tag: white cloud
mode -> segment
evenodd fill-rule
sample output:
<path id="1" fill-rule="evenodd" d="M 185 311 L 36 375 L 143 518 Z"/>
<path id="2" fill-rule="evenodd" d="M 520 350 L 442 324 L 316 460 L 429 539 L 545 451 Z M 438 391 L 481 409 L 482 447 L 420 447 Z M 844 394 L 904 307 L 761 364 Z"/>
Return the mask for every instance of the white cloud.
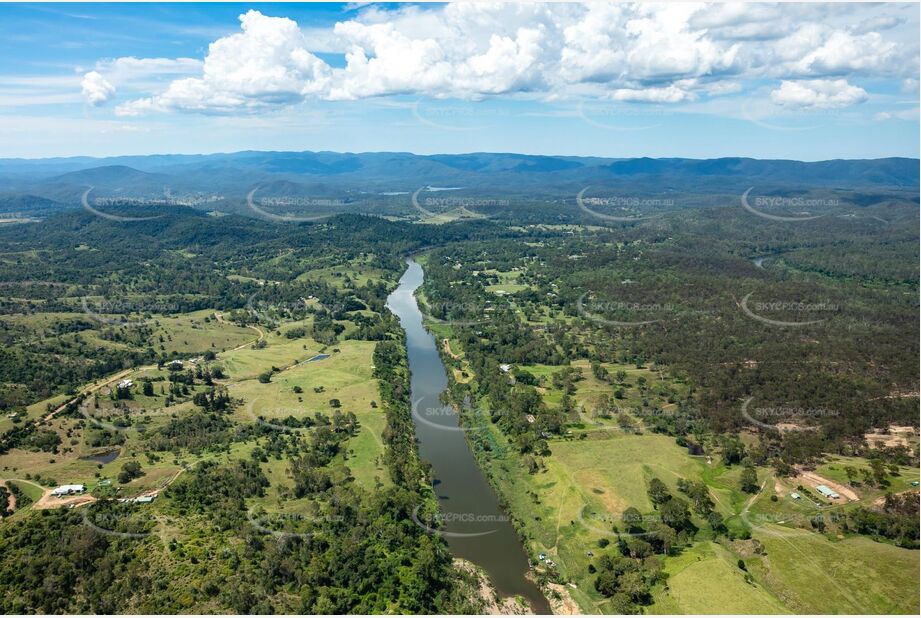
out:
<path id="1" fill-rule="evenodd" d="M 853 27 L 852 31 L 858 34 L 862 34 L 876 31 L 876 32 L 893 28 L 901 24 L 904 20 L 898 17 L 891 15 L 880 15 L 866 19 Z"/>
<path id="2" fill-rule="evenodd" d="M 266 16 L 257 11 L 251 10 L 240 16 L 242 32 L 218 39 L 212 43 L 204 60 L 201 77 L 192 77 L 175 80 L 161 93 L 152 97 L 132 101 L 117 108 L 119 115 L 134 115 L 151 110 L 181 110 L 207 112 L 222 112 L 238 110 L 251 110 L 297 102 L 309 95 L 319 94 L 327 89 L 330 70 L 328 65 L 308 51 L 307 41 L 293 20 Z"/>
<path id="3" fill-rule="evenodd" d="M 122 58 L 99 66 L 115 76 L 181 74 L 163 87 L 146 89 L 149 95 L 118 106 L 117 114 L 134 115 L 150 111 L 243 112 L 282 107 L 311 100 L 350 100 L 405 94 L 438 98 L 480 99 L 488 96 L 530 93 L 550 99 L 583 96 L 638 102 L 676 103 L 744 91 L 747 82 L 767 78 L 784 80 L 775 96 L 787 106 L 835 106 L 867 96 L 864 90 L 849 85 L 841 91 L 827 91 L 849 78 L 864 76 L 905 79 L 918 72 L 917 40 L 896 40 L 898 18 L 887 13 L 888 7 L 855 7 L 837 12 L 817 5 L 667 4 L 507 4 L 453 3 L 440 8 L 408 6 L 393 10 L 371 5 L 330 29 L 300 29 L 295 21 L 251 10 L 240 16 L 241 31 L 212 42 L 204 60 Z M 334 68 L 313 54 L 318 50 L 343 52 L 346 66 Z"/>
<path id="4" fill-rule="evenodd" d="M 116 93 L 116 88 L 99 73 L 95 71 L 90 71 L 85 74 L 82 80 L 81 85 L 82 94 L 87 102 L 91 105 L 96 106 L 103 105 L 114 97 Z"/>
<path id="5" fill-rule="evenodd" d="M 898 65 L 900 58 L 896 44 L 891 41 L 886 41 L 879 33 L 871 32 L 861 35 L 855 35 L 842 31 L 826 32 L 820 32 L 821 42 L 793 63 L 797 71 L 803 75 L 840 75 L 855 72 L 882 74 L 898 72 L 902 69 Z"/>
<path id="6" fill-rule="evenodd" d="M 874 115 L 874 120 L 883 121 L 897 119 L 895 120 L 917 121 L 919 117 L 919 107 L 914 107 L 902 110 L 887 112 L 879 112 Z"/>
<path id="7" fill-rule="evenodd" d="M 156 75 L 170 75 L 193 74 L 201 71 L 203 64 L 201 60 L 181 57 L 173 59 L 169 58 L 139 58 L 130 56 L 101 60 L 96 63 L 95 70 L 103 74 L 110 80 L 116 82 L 127 80 L 140 79 Z"/>
<path id="8" fill-rule="evenodd" d="M 866 91 L 859 87 L 851 85 L 844 79 L 836 80 L 822 80 L 782 81 L 780 88 L 771 92 L 771 98 L 773 102 L 779 105 L 795 108 L 812 108 L 823 109 L 840 108 L 864 102 L 868 97 Z"/>
<path id="9" fill-rule="evenodd" d="M 697 99 L 695 95 L 673 85 L 663 88 L 629 89 L 618 89 L 613 92 L 611 96 L 614 100 L 633 102 L 670 103 L 676 103 L 684 101 Z"/>

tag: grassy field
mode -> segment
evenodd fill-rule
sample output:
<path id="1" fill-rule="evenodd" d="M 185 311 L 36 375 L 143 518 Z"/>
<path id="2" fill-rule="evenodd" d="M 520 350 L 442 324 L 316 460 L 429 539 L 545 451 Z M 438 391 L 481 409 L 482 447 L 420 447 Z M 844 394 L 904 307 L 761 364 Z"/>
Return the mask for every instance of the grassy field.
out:
<path id="1" fill-rule="evenodd" d="M 296 364 L 274 375 L 270 383 L 264 384 L 248 377 L 236 380 L 229 387 L 232 396 L 244 399 L 248 403 L 235 412 L 235 419 L 241 422 L 252 422 L 254 418 L 263 417 L 268 421 L 293 415 L 298 418 L 320 412 L 330 415 L 337 409 L 331 406 L 330 399 L 339 399 L 341 412 L 355 412 L 361 426 L 360 434 L 350 440 L 348 465 L 359 482 L 369 489 L 375 486 L 375 477 L 385 480 L 384 468 L 376 462 L 383 451 L 381 436 L 385 423 L 383 411 L 371 406 L 377 399 L 377 381 L 372 375 L 373 342 L 357 341 L 344 341 L 327 350 L 328 358 Z M 260 373 L 270 368 L 281 357 L 271 353 L 272 343 L 263 350 L 240 351 L 234 355 L 246 352 L 247 373 Z M 306 354 L 291 345 L 282 348 L 281 353 L 295 353 L 298 358 Z M 312 358 L 319 348 L 315 348 L 306 358 Z M 227 367 L 239 367 L 239 364 L 227 363 Z M 294 387 L 299 387 L 303 393 L 294 393 Z"/>
<path id="2" fill-rule="evenodd" d="M 666 561 L 667 586 L 659 588 L 656 592 L 653 605 L 649 608 L 651 614 L 705 614 L 709 613 L 730 614 L 770 614 L 789 613 L 788 609 L 767 589 L 755 582 L 749 584 L 745 579 L 745 573 L 737 565 L 737 557 L 721 545 L 704 540 L 675 558 Z"/>
<path id="3" fill-rule="evenodd" d="M 767 532 L 755 535 L 765 544 L 766 556 L 748 559 L 749 569 L 782 599 L 789 611 L 797 613 L 896 614 L 917 614 L 919 610 L 918 590 L 919 552 L 876 542 L 865 537 L 855 537 L 834 541 L 815 533 L 770 526 Z M 781 534 L 771 534 L 771 528 Z"/>
<path id="4" fill-rule="evenodd" d="M 153 338 L 157 346 L 162 345 L 167 353 L 185 354 L 198 353 L 209 350 L 217 352 L 229 350 L 256 338 L 254 330 L 225 322 L 218 322 L 210 309 L 172 317 L 159 317 L 151 322 L 154 329 Z"/>
<path id="5" fill-rule="evenodd" d="M 789 479 L 775 479 L 770 468 L 757 469 L 763 492 L 755 497 L 740 491 L 742 466 L 725 467 L 721 461 L 692 456 L 671 437 L 646 432 L 635 417 L 638 432 L 621 429 L 615 420 L 590 415 L 597 397 L 623 387 L 625 396 L 615 403 L 629 414 L 645 397 L 666 411 L 674 406 L 663 399 L 668 393 L 681 395 L 684 385 L 665 381 L 658 372 L 629 366 L 606 365 L 611 375 L 622 369 L 627 375 L 614 386 L 595 378 L 586 360 L 571 363 L 583 373 L 573 396 L 582 422 L 570 424 L 566 438 L 550 440 L 551 455 L 542 458 L 543 470 L 529 475 L 516 451 L 495 427 L 490 427 L 487 442 L 493 446 L 490 458 L 481 458 L 526 540 L 533 562 L 543 569 L 536 556 L 544 552 L 554 561 L 569 594 L 584 613 L 612 613 L 611 603 L 594 590 L 594 575 L 588 572 L 602 538 L 616 539 L 611 530 L 630 505 L 646 515 L 656 513 L 646 493 L 650 478 L 661 478 L 676 496 L 678 478 L 705 481 L 716 508 L 732 531 L 743 538 L 747 530 L 766 546 L 766 556 L 751 552 L 751 541 L 731 541 L 724 536 L 714 539 L 706 525 L 693 545 L 664 560 L 667 583 L 655 587 L 649 613 L 725 613 L 766 614 L 801 612 L 861 613 L 910 613 L 916 610 L 918 553 L 863 538 L 833 539 L 808 529 L 815 507 L 791 499 L 788 492 L 798 483 Z M 537 376 L 545 403 L 558 406 L 564 393 L 551 386 L 551 378 L 561 367 L 528 365 L 519 367 Z M 865 459 L 832 457 L 816 471 L 835 481 L 845 482 L 844 465 L 867 468 Z M 909 489 L 919 472 L 906 467 L 890 478 L 892 491 Z M 884 494 L 877 488 L 857 487 L 861 501 L 830 508 L 846 509 L 869 504 Z M 747 563 L 749 576 L 737 565 L 740 558 Z M 862 558 L 874 566 L 858 568 Z M 815 581 L 821 582 L 822 595 L 817 595 Z M 834 599 L 824 605 L 826 590 Z"/>
<path id="6" fill-rule="evenodd" d="M 347 340 L 325 347 L 308 336 L 289 339 L 284 333 L 293 328 L 310 326 L 310 320 L 286 324 L 272 330 L 240 327 L 216 318 L 212 312 L 203 311 L 174 317 L 158 317 L 150 323 L 156 327 L 154 337 L 174 352 L 216 350 L 217 358 L 206 365 L 221 365 L 226 377 L 220 381 L 232 397 L 244 400 L 231 417 L 239 426 L 255 423 L 257 415 L 271 418 L 312 416 L 318 411 L 330 416 L 337 410 L 355 413 L 360 423 L 359 433 L 350 439 L 332 466 L 347 466 L 360 485 L 369 491 L 390 481 L 382 463 L 384 412 L 376 407 L 378 381 L 372 376 L 374 342 Z M 85 417 L 56 417 L 40 428 L 56 432 L 62 441 L 57 453 L 15 448 L 0 456 L 0 478 L 40 478 L 43 485 L 83 483 L 92 491 L 103 481 L 110 481 L 126 497 L 162 487 L 185 467 L 202 460 L 248 457 L 260 440 L 232 443 L 226 452 L 190 452 L 185 449 L 149 458 L 145 436 L 172 420 L 195 410 L 190 395 L 205 387 L 196 385 L 189 396 L 167 406 L 170 370 L 151 366 L 134 369 L 128 374 L 135 382 L 132 399 L 115 401 L 108 386 L 100 388 L 86 399 Z M 263 506 L 280 505 L 278 489 L 290 484 L 287 461 L 272 459 L 262 465 L 272 484 Z M 118 432 L 122 439 L 118 447 L 91 447 L 87 441 L 89 436 L 104 429 Z M 69 398 L 65 395 L 31 405 L 26 416 L 35 420 Z M 140 462 L 144 475 L 127 483 L 118 483 L 116 478 L 127 461 Z M 125 414 L 115 406 L 127 411 L 135 425 L 116 429 L 112 422 Z M 116 450 L 119 455 L 106 464 L 88 457 Z M 140 386 L 141 378 L 153 381 L 154 396 L 142 395 Z M 272 381 L 263 384 L 257 377 L 271 371 Z M 250 345 L 259 338 L 264 339 L 265 347 Z M 196 363 L 186 361 L 184 369 L 195 369 Z M 4 426 L 13 427 L 13 420 L 3 417 Z M 137 430 L 138 421 L 145 425 L 144 435 Z M 355 326 L 346 321 L 346 332 Z M 339 401 L 338 409 L 331 404 L 334 399 Z M 321 352 L 328 356 L 314 360 Z"/>

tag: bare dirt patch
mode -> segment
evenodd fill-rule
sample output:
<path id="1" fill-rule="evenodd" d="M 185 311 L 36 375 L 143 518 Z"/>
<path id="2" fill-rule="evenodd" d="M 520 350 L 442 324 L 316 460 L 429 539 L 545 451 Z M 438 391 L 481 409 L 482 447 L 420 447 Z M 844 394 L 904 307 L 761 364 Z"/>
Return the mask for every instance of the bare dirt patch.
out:
<path id="1" fill-rule="evenodd" d="M 548 600 L 554 615 L 579 615 L 582 613 L 577 603 L 573 600 L 567 587 L 559 584 L 548 583 L 547 586 L 552 592 L 557 593 L 547 595 Z M 555 597 L 559 594 L 559 598 Z"/>
<path id="2" fill-rule="evenodd" d="M 888 447 L 900 446 L 911 447 L 910 437 L 917 436 L 918 432 L 914 427 L 908 426 L 890 425 L 887 431 L 883 429 L 876 429 L 863 435 L 869 445 L 874 446 L 882 445 Z"/>
<path id="3" fill-rule="evenodd" d="M 842 503 L 859 500 L 859 496 L 850 488 L 844 485 L 837 483 L 810 471 L 802 471 L 794 480 L 809 486 L 814 489 L 818 485 L 824 485 L 839 494 L 840 498 L 832 501 Z"/>
<path id="4" fill-rule="evenodd" d="M 452 351 L 450 344 L 449 339 L 445 338 L 443 341 L 443 347 L 445 352 L 452 358 L 456 360 L 460 360 L 460 357 Z"/>
<path id="5" fill-rule="evenodd" d="M 48 489 L 39 500 L 34 503 L 33 508 L 38 509 L 50 509 L 68 507 L 76 508 L 96 501 L 96 498 L 91 495 L 84 494 L 64 497 L 56 497 L 51 495 L 52 490 Z"/>
<path id="6" fill-rule="evenodd" d="M 776 494 L 780 496 L 784 495 L 787 490 L 779 478 L 775 478 L 774 483 L 774 489 Z"/>
<path id="7" fill-rule="evenodd" d="M 873 501 L 872 506 L 877 508 L 881 508 L 885 505 L 886 497 L 882 496 Z M 909 493 L 918 491 L 918 489 L 910 489 L 908 490 L 904 490 L 893 495 L 900 496 Z"/>
<path id="8" fill-rule="evenodd" d="M 533 613 L 525 602 L 516 598 L 508 597 L 500 597 L 483 571 L 468 561 L 456 558 L 453 562 L 456 568 L 475 577 L 479 596 L 484 605 L 483 610 L 483 615 L 528 615 Z"/>

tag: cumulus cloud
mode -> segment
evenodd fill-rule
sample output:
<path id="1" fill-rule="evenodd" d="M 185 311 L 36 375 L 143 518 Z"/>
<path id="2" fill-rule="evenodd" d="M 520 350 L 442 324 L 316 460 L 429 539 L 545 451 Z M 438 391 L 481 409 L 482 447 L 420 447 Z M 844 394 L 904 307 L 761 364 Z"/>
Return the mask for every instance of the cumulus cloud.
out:
<path id="1" fill-rule="evenodd" d="M 120 115 L 134 115 L 151 110 L 186 110 L 206 112 L 261 109 L 266 107 L 297 102 L 312 94 L 318 94 L 327 89 L 330 70 L 326 64 L 310 52 L 303 34 L 292 19 L 265 16 L 254 9 L 240 16 L 242 32 L 221 38 L 210 44 L 208 53 L 203 64 L 201 77 L 190 77 L 173 81 L 164 92 L 152 97 L 132 101 L 116 108 Z"/>
<path id="2" fill-rule="evenodd" d="M 846 80 L 885 76 L 900 79 L 917 73 L 917 45 L 907 46 L 890 36 L 894 22 L 882 9 L 853 8 L 847 24 L 838 25 L 825 7 L 810 5 L 672 4 L 501 4 L 457 3 L 435 8 L 411 6 L 394 9 L 371 6 L 326 31 L 301 29 L 295 21 L 251 10 L 240 16 L 241 31 L 212 42 L 204 59 L 120 59 L 111 63 L 112 74 L 147 71 L 159 74 L 178 69 L 187 74 L 118 107 L 117 114 L 135 115 L 151 111 L 187 111 L 207 113 L 233 113 L 271 109 L 311 100 L 349 100 L 396 95 L 472 99 L 521 93 L 550 98 L 587 96 L 634 102 L 677 103 L 738 92 L 748 81 L 768 78 L 784 80 L 773 99 L 787 106 L 837 106 L 856 102 L 867 93 Z M 343 53 L 344 66 L 331 66 L 313 53 L 321 49 Z"/>
<path id="3" fill-rule="evenodd" d="M 81 82 L 82 93 L 87 103 L 94 106 L 99 106 L 104 104 L 113 98 L 116 93 L 116 88 L 99 73 L 95 71 L 90 71 L 85 74 Z"/>
<path id="4" fill-rule="evenodd" d="M 795 108 L 808 108 L 823 109 L 840 108 L 864 102 L 868 97 L 866 91 L 859 87 L 851 85 L 844 79 L 836 80 L 820 80 L 782 81 L 780 88 L 771 92 L 771 98 L 773 102 L 779 105 Z"/>

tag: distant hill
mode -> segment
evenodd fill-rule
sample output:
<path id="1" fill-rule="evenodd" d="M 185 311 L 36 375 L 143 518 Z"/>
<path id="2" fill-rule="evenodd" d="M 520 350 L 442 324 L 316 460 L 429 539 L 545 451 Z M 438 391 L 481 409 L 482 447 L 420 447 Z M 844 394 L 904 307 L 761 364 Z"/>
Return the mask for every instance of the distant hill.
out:
<path id="1" fill-rule="evenodd" d="M 50 183 L 96 185 L 125 184 L 135 183 L 164 182 L 168 180 L 170 176 L 149 173 L 123 165 L 106 165 L 97 167 L 92 167 L 77 171 L 66 173 L 49 179 Z"/>
<path id="2" fill-rule="evenodd" d="M 100 158 L 0 159 L 0 194 L 27 194 L 68 205 L 78 204 L 81 193 L 91 186 L 98 197 L 155 198 L 168 195 L 201 197 L 212 208 L 215 203 L 226 203 L 229 210 L 238 212 L 248 191 L 258 188 L 262 196 L 337 196 L 350 203 L 357 200 L 366 202 L 356 212 L 377 212 L 387 196 L 405 195 L 425 186 L 461 187 L 469 193 L 553 201 L 566 200 L 585 187 L 620 195 L 689 195 L 688 203 L 701 204 L 711 195 L 736 196 L 752 185 L 765 192 L 832 190 L 859 191 L 868 195 L 896 191 L 904 195 L 916 194 L 919 187 L 919 160 L 904 158 L 803 162 L 794 160 L 649 158 L 622 159 L 593 157 L 541 156 L 507 153 L 474 153 L 455 155 L 418 155 L 402 152 L 376 152 L 366 153 L 247 151 L 207 155 L 159 155 Z"/>

